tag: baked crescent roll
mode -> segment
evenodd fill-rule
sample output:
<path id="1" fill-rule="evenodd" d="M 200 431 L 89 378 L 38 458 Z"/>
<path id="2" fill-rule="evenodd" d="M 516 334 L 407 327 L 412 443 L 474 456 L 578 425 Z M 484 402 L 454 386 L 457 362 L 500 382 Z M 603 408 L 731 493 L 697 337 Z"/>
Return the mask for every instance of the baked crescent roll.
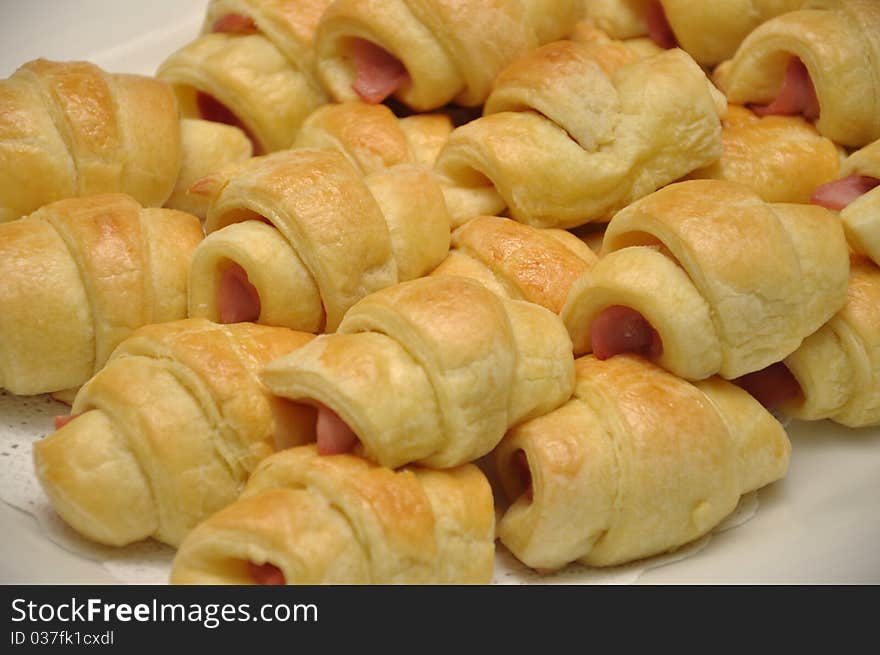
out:
<path id="1" fill-rule="evenodd" d="M 600 359 L 631 350 L 650 357 L 661 366 L 685 379 L 698 380 L 717 373 L 729 380 L 763 368 L 787 356 L 837 312 L 845 302 L 849 263 L 848 250 L 840 222 L 832 212 L 814 205 L 768 204 L 744 185 L 713 180 L 693 180 L 670 185 L 638 201 L 616 214 L 605 232 L 600 259 L 589 273 L 575 283 L 561 315 L 571 333 L 576 353 L 594 352 Z"/>
<path id="2" fill-rule="evenodd" d="M 214 175 L 198 183 L 194 190 L 210 198 L 206 238 L 194 252 L 189 275 L 189 315 L 224 322 L 252 321 L 315 332 L 335 330 L 344 314 L 354 303 L 371 292 L 431 272 L 447 255 L 449 240 L 449 222 L 440 188 L 429 169 L 416 165 L 400 165 L 362 177 L 339 151 L 326 149 L 298 149 L 254 158 L 235 168 Z"/>
<path id="3" fill-rule="evenodd" d="M 791 447 L 784 429 L 763 407 L 740 388 L 717 377 L 692 385 L 636 356 L 628 355 L 600 361 L 590 355 L 576 361 L 577 384 L 573 398 L 559 409 L 521 425 L 509 432 L 493 453 L 502 486 L 512 503 L 498 523 L 498 537 L 524 564 L 539 570 L 555 570 L 575 560 L 593 566 L 615 565 L 672 550 L 709 532 L 734 510 L 741 495 L 779 479 L 786 475 Z"/>
<path id="4" fill-rule="evenodd" d="M 740 384 L 768 407 L 805 420 L 819 420 L 827 418 L 850 427 L 860 427 L 880 424 L 880 269 L 868 259 L 855 255 L 852 260 L 846 304 L 831 320 L 805 339 L 800 347 L 782 361 L 739 380 Z"/>
<path id="5" fill-rule="evenodd" d="M 802 114 L 809 119 L 814 119 L 820 133 L 838 143 L 852 147 L 860 147 L 880 138 L 880 4 L 872 0 L 808 0 L 802 10 L 789 12 L 763 23 L 744 40 L 731 60 L 724 62 L 715 70 L 714 79 L 731 103 L 755 103 L 757 112 L 777 114 Z"/>
<path id="6" fill-rule="evenodd" d="M 187 270 L 191 253 L 203 235 L 196 217 L 170 209 L 143 209 L 133 198 L 117 193 L 56 201 L 23 218 L 0 226 L 0 386 L 16 394 L 37 394 L 79 387 L 104 365 L 112 350 L 133 331 L 143 325 L 182 318 L 186 315 Z"/>
<path id="7" fill-rule="evenodd" d="M 71 416 L 55 420 L 59 430 L 34 444 L 35 471 L 56 512 L 78 532 L 100 543 L 121 546 L 150 537 L 175 546 L 199 522 L 237 498 L 255 465 L 275 450 L 274 434 L 282 429 L 287 444 L 307 439 L 310 422 L 306 411 L 273 412 L 272 401 L 257 377 L 258 369 L 267 362 L 308 342 L 312 336 L 284 329 L 244 324 L 221 326 L 199 318 L 143 327 L 118 346 L 105 368 L 83 386 L 75 397 Z"/>
<path id="8" fill-rule="evenodd" d="M 512 219 L 539 227 L 570 227 L 608 218 L 617 209 L 717 159 L 721 154 L 721 117 L 726 107 L 723 96 L 714 88 L 698 65 L 683 51 L 674 49 L 624 65 L 610 76 L 594 58 L 588 45 L 572 41 L 561 41 L 544 46 L 511 65 L 499 76 L 487 101 L 483 117 L 455 129 L 440 154 L 436 170 L 446 178 L 448 205 L 456 226 L 480 213 L 499 213 L 505 206 Z"/>
<path id="9" fill-rule="evenodd" d="M 811 197 L 811 202 L 839 212 L 850 247 L 859 254 L 869 256 L 875 263 L 880 262 L 880 139 L 853 153 L 846 159 L 841 167 L 839 179 L 824 184 L 815 189 Z"/>
<path id="10" fill-rule="evenodd" d="M 249 159 L 253 154 L 252 145 L 246 134 L 236 127 L 214 122 L 196 119 L 182 119 L 180 125 L 182 156 L 181 166 L 176 185 L 174 190 L 164 206 L 193 214 L 204 220 L 207 213 L 208 201 L 202 196 L 189 193 L 189 188 L 203 178 L 231 164 Z"/>
<path id="11" fill-rule="evenodd" d="M 725 0 L 709 2 L 695 2 L 691 0 L 586 0 L 585 17 L 612 36 L 619 39 L 648 35 L 659 45 L 666 48 L 679 47 L 686 51 L 701 65 L 710 67 L 732 57 L 743 39 L 760 24 L 778 15 L 801 8 L 806 0 Z"/>
<path id="12" fill-rule="evenodd" d="M 570 397 L 574 378 L 570 340 L 560 320 L 548 310 L 531 303 L 500 298 L 473 280 L 450 276 L 431 276 L 390 287 L 367 296 L 347 312 L 336 334 L 321 335 L 303 349 L 272 362 L 262 372 L 263 381 L 274 394 L 300 405 L 318 406 L 316 431 L 319 453 L 355 452 L 392 469 L 411 462 L 442 469 L 474 460 L 492 450 L 510 426 L 553 409 Z"/>
<path id="13" fill-rule="evenodd" d="M 695 179 L 716 179 L 745 184 L 768 202 L 808 203 L 816 187 L 837 178 L 841 163 L 841 149 L 830 140 L 820 135 L 813 126 L 799 116 L 758 116 L 745 107 L 731 105 L 723 122 L 722 135 L 723 153 L 720 159 L 706 167 L 693 172 L 687 177 Z"/>
<path id="14" fill-rule="evenodd" d="M 88 62 L 56 62 L 40 59 L 23 64 L 11 77 L 0 81 L 0 222 L 18 219 L 51 202 L 71 197 L 113 192 L 127 193 L 146 206 L 161 206 L 173 191 L 181 163 L 178 111 L 173 93 L 167 85 L 148 77 L 107 73 Z"/>
<path id="15" fill-rule="evenodd" d="M 433 271 L 431 275 L 454 275 L 474 279 L 498 295 L 508 298 L 533 302 L 559 314 L 575 281 L 587 272 L 596 261 L 596 254 L 581 240 L 565 230 L 534 228 L 506 218 L 483 216 L 470 220 L 452 233 L 452 248 L 447 258 Z"/>
<path id="16" fill-rule="evenodd" d="M 336 0 L 327 8 L 320 21 L 315 42 L 318 74 L 333 98 L 338 102 L 358 99 L 377 104 L 392 95 L 414 110 L 423 112 L 441 107 L 452 101 L 465 106 L 477 106 L 483 104 L 498 73 L 513 60 L 544 43 L 563 38 L 575 23 L 579 10 L 579 0 L 460 0 L 456 2 L 441 0 Z"/>
<path id="17" fill-rule="evenodd" d="M 494 508 L 490 485 L 479 469 L 470 463 L 444 472 L 415 467 L 392 471 L 351 455 L 320 456 L 312 445 L 279 452 L 260 463 L 239 500 L 198 525 L 181 545 L 172 566 L 171 583 L 184 584 L 489 584 L 494 564 Z"/>
<path id="18" fill-rule="evenodd" d="M 208 6 L 201 36 L 170 55 L 159 67 L 157 76 L 173 85 L 184 116 L 205 119 L 238 126 L 252 139 L 255 153 L 260 154 L 290 147 L 302 122 L 314 109 L 327 102 L 327 97 L 314 74 L 313 38 L 319 17 L 332 0 L 212 0 Z"/>

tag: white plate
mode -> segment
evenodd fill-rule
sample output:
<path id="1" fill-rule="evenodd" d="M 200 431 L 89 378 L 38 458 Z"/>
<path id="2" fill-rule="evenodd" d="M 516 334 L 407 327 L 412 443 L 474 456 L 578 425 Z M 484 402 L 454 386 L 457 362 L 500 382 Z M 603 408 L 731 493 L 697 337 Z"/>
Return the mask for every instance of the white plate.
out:
<path id="1" fill-rule="evenodd" d="M 851 430 L 825 422 L 811 424 L 795 423 L 788 428 L 794 448 L 788 478 L 761 491 L 756 514 L 744 524 L 717 534 L 686 550 L 684 559 L 666 558 L 671 563 L 647 570 L 641 565 L 599 577 L 574 568 L 556 581 L 573 582 L 615 582 L 712 584 L 728 583 L 880 583 L 880 429 Z M 0 7 L 0 76 L 8 76 L 22 63 L 40 56 L 57 60 L 88 59 L 111 71 L 152 74 L 164 57 L 196 35 L 207 0 L 151 0 L 142 4 L 115 0 L 2 0 Z M 0 502 L 0 583 L 114 583 L 121 578 L 100 562 L 72 549 L 70 543 L 54 535 L 55 543 L 31 516 Z M 29 433 L 34 439 L 50 428 L 50 406 L 24 412 L 35 422 Z M 534 577 L 512 568 L 506 581 L 535 581 Z M 10 457 L 0 451 L 0 474 L 7 482 L 12 479 L 4 464 Z M 15 413 L 6 408 L 0 416 L 0 432 Z"/>

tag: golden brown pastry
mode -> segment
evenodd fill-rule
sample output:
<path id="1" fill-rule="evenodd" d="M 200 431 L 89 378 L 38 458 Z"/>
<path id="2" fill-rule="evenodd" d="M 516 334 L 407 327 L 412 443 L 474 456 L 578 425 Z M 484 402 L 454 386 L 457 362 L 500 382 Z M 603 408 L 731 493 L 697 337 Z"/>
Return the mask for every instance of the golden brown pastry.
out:
<path id="1" fill-rule="evenodd" d="M 56 201 L 23 218 L 0 226 L 0 386 L 18 394 L 39 394 L 80 386 L 102 367 L 116 345 L 141 325 L 183 318 L 186 314 L 186 291 L 189 257 L 202 236 L 198 220 L 189 214 L 167 209 L 144 209 L 131 197 L 117 193 Z"/>
<path id="2" fill-rule="evenodd" d="M 840 171 L 840 179 L 826 183 L 816 188 L 811 197 L 813 203 L 835 210 L 839 210 L 846 235 L 851 248 L 860 254 L 869 256 L 875 263 L 880 262 L 880 139 L 851 154 L 844 162 Z"/>
<path id="3" fill-rule="evenodd" d="M 799 116 L 771 116 L 759 117 L 745 107 L 731 105 L 723 122 L 722 136 L 723 154 L 719 160 L 690 174 L 688 178 L 701 179 L 708 178 L 740 183 L 750 187 L 767 202 L 784 202 L 807 203 L 816 187 L 837 178 L 841 163 L 841 151 L 833 142 L 819 134 L 814 127 Z"/>
<path id="4" fill-rule="evenodd" d="M 452 248 L 447 258 L 433 271 L 431 275 L 455 275 L 476 280 L 500 296 L 534 302 L 559 315 L 574 282 L 588 271 L 596 261 L 596 255 L 583 241 L 565 230 L 534 228 L 506 218 L 483 216 L 470 220 L 452 233 Z"/>
<path id="5" fill-rule="evenodd" d="M 542 44 L 564 37 L 575 23 L 579 11 L 578 0 L 460 0 L 453 2 L 438 0 L 335 0 L 321 18 L 315 42 L 318 74 L 333 98 L 338 102 L 358 99 L 377 104 L 392 95 L 416 111 L 427 111 L 441 107 L 452 101 L 465 106 L 479 106 L 485 101 L 495 76 L 510 62 Z"/>
<path id="6" fill-rule="evenodd" d="M 805 339 L 801 346 L 783 361 L 745 378 L 739 382 L 765 405 L 803 420 L 819 420 L 827 418 L 850 427 L 860 427 L 880 424 L 880 269 L 867 258 L 853 256 L 846 304 L 831 320 Z"/>
<path id="7" fill-rule="evenodd" d="M 802 10 L 789 12 L 763 23 L 742 42 L 732 59 L 721 64 L 714 73 L 715 81 L 731 102 L 738 104 L 753 103 L 756 110 L 762 113 L 785 114 L 801 114 L 814 121 L 820 133 L 838 143 L 852 147 L 860 147 L 880 137 L 880 4 L 872 0 L 808 0 Z"/>
<path id="8" fill-rule="evenodd" d="M 395 285 L 367 296 L 347 312 L 336 334 L 321 335 L 301 350 L 270 363 L 261 376 L 271 392 L 298 405 L 318 406 L 316 437 L 321 454 L 355 451 L 384 466 L 394 468 L 412 462 L 436 468 L 450 467 L 474 460 L 492 450 L 510 426 L 556 408 L 570 396 L 574 378 L 570 340 L 560 320 L 548 310 L 531 303 L 500 298 L 473 280 L 451 276 L 432 276 Z"/>
<path id="9" fill-rule="evenodd" d="M 204 220 L 207 213 L 208 201 L 202 196 L 188 193 L 191 186 L 203 178 L 231 164 L 249 159 L 253 154 L 251 141 L 239 128 L 214 122 L 197 119 L 182 119 L 180 125 L 182 156 L 181 166 L 175 189 L 163 206 L 193 214 Z"/>
<path id="10" fill-rule="evenodd" d="M 189 314 L 223 322 L 251 321 L 315 332 L 335 330 L 345 311 L 370 292 L 431 272 L 447 255 L 449 240 L 449 222 L 440 188 L 429 169 L 416 165 L 400 165 L 362 177 L 338 150 L 303 148 L 254 158 L 239 166 L 206 178 L 193 189 L 211 198 L 206 227 L 208 235 L 193 255 L 189 280 Z"/>
<path id="11" fill-rule="evenodd" d="M 511 65 L 499 76 L 487 101 L 483 117 L 455 129 L 439 157 L 436 170 L 446 178 L 446 199 L 456 226 L 478 214 L 500 213 L 506 207 L 510 218 L 539 227 L 572 227 L 609 217 L 624 205 L 717 159 L 721 154 L 721 116 L 727 107 L 723 98 L 692 59 L 680 49 L 668 51 L 623 65 L 609 75 L 595 59 L 590 46 L 575 41 L 561 41 L 542 47 Z"/>
<path id="12" fill-rule="evenodd" d="M 478 468 L 470 464 L 444 471 L 412 467 L 393 472 L 351 455 L 320 456 L 312 445 L 279 452 L 261 463 L 252 476 L 240 500 L 199 524 L 181 545 L 173 564 L 170 581 L 175 584 L 489 584 L 494 564 L 494 508 L 490 485 Z"/>
<path id="13" fill-rule="evenodd" d="M 352 165 L 364 175 L 384 170 L 398 164 L 417 163 L 433 169 L 437 156 L 454 128 L 450 119 L 446 114 L 420 114 L 398 119 L 386 105 L 373 105 L 356 101 L 337 104 L 331 104 L 318 108 L 302 124 L 293 147 L 329 148 L 336 149 L 343 153 Z"/>
<path id="14" fill-rule="evenodd" d="M 584 44 L 589 51 L 590 56 L 597 62 L 607 75 L 612 76 L 616 70 L 629 63 L 660 53 L 664 50 L 648 38 L 614 38 L 606 31 L 599 28 L 590 20 L 581 20 L 574 27 L 567 39 Z"/>
<path id="15" fill-rule="evenodd" d="M 615 565 L 672 550 L 709 532 L 736 507 L 741 495 L 776 481 L 786 474 L 791 446 L 783 428 L 761 405 L 736 386 L 717 377 L 692 385 L 631 354 L 601 361 L 591 356 L 577 359 L 577 385 L 573 398 L 559 409 L 521 425 L 509 432 L 494 453 L 500 480 L 512 504 L 498 523 L 499 538 L 520 561 L 537 570 L 555 570 L 575 560 L 593 566 Z"/>
<path id="16" fill-rule="evenodd" d="M 648 34 L 659 45 L 666 48 L 681 47 L 703 66 L 712 66 L 733 56 L 738 46 L 749 33 L 763 22 L 778 15 L 799 9 L 806 0 L 714 0 L 710 2 L 695 2 L 691 0 L 585 0 L 585 16 L 616 39 L 629 38 Z"/>
<path id="17" fill-rule="evenodd" d="M 290 409 L 273 413 L 273 402 L 256 376 L 259 368 L 267 362 L 308 342 L 313 336 L 284 329 L 245 324 L 222 326 L 198 318 L 142 327 L 118 347 L 105 367 L 79 390 L 69 416 L 57 421 L 58 431 L 33 445 L 36 474 L 57 513 L 81 534 L 101 543 L 120 546 L 151 537 L 175 546 L 199 522 L 237 498 L 255 465 L 274 451 L 276 434 L 283 431 L 285 444 L 305 441 L 310 417 Z"/>
<path id="18" fill-rule="evenodd" d="M 173 191 L 181 163 L 178 113 L 173 93 L 167 85 L 144 76 L 105 73 L 95 65 L 85 62 L 56 62 L 40 59 L 23 64 L 11 77 L 0 81 L 0 222 L 17 219 L 51 202 L 71 197 L 113 192 L 127 193 L 146 206 L 161 206 Z"/>
<path id="19" fill-rule="evenodd" d="M 844 305 L 849 266 L 848 250 L 839 220 L 831 211 L 814 205 L 768 204 L 746 186 L 715 180 L 693 180 L 670 185 L 638 201 L 616 214 L 605 232 L 601 257 L 592 270 L 575 284 L 561 315 L 571 333 L 576 353 L 593 352 L 602 359 L 627 351 L 642 353 L 682 378 L 698 380 L 717 373 L 728 380 L 760 369 L 787 356 Z"/>
<path id="20" fill-rule="evenodd" d="M 201 118 L 241 127 L 251 139 L 257 154 L 276 151 L 291 146 L 302 121 L 317 107 L 327 102 L 327 98 L 314 73 L 313 39 L 318 20 L 332 0 L 210 0 L 200 36 L 169 56 L 159 68 L 156 76 L 173 84 L 184 117 Z"/>

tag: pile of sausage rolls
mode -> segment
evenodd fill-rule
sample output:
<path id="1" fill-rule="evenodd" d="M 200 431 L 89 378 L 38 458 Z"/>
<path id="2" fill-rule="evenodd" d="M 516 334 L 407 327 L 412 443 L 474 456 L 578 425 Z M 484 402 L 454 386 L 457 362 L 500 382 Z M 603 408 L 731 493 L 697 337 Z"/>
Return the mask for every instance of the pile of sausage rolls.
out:
<path id="1" fill-rule="evenodd" d="M 168 580 L 188 584 L 488 584 L 499 546 L 541 574 L 571 565 L 614 566 L 674 550 L 710 532 L 735 509 L 741 496 L 785 477 L 792 447 L 780 417 L 834 421 L 857 430 L 880 422 L 880 4 L 872 0 L 739 0 L 721 3 L 642 0 L 209 0 L 201 34 L 162 61 L 153 77 L 108 72 L 87 61 L 29 61 L 0 83 L 0 387 L 15 395 L 53 394 L 71 407 L 33 447 L 34 471 L 57 515 L 91 541 L 117 547 L 152 538 L 177 549 Z"/>

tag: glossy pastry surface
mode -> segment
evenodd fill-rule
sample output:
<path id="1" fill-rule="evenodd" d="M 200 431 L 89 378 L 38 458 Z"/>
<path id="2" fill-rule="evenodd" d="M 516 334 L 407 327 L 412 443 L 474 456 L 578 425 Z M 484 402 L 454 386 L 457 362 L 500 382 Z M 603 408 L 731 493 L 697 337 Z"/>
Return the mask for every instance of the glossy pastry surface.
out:
<path id="1" fill-rule="evenodd" d="M 23 64 L 11 77 L 0 81 L 0 222 L 20 218 L 51 202 L 71 197 L 116 192 L 129 194 L 145 206 L 161 207 L 173 190 L 181 163 L 181 151 L 177 104 L 169 86 L 146 76 L 107 73 L 90 62 L 59 62 L 40 59 Z"/>
<path id="2" fill-rule="evenodd" d="M 22 219 L 0 225 L 0 386 L 22 395 L 59 391 L 80 386 L 101 368 L 115 347 L 137 327 L 186 317 L 186 278 L 190 255 L 203 236 L 197 217 L 170 209 L 142 208 L 132 197 L 119 194 L 105 194 L 53 202 Z"/>

